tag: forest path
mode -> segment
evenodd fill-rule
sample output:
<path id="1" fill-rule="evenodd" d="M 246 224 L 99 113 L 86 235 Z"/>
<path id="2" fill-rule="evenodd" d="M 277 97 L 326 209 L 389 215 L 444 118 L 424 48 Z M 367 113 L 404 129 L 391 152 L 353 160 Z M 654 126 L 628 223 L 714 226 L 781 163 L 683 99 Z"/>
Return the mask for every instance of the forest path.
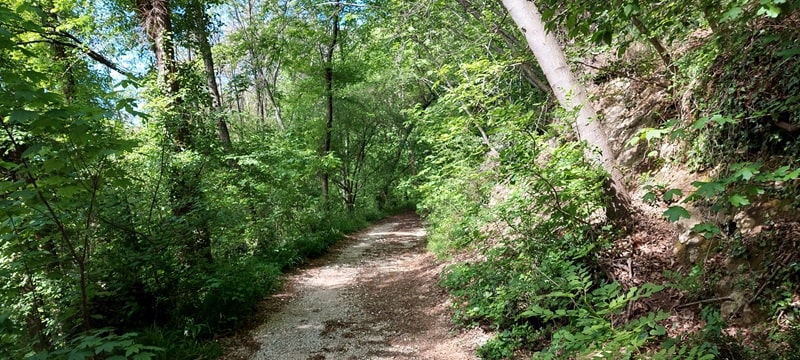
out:
<path id="1" fill-rule="evenodd" d="M 446 293 L 436 285 L 442 265 L 437 265 L 433 256 L 425 250 L 425 232 L 418 215 L 404 214 L 385 219 L 366 229 L 348 236 L 331 249 L 330 253 L 306 267 L 289 275 L 283 292 L 273 295 L 265 304 L 263 311 L 264 323 L 250 333 L 248 341 L 242 341 L 224 358 L 317 360 L 326 359 L 474 359 L 476 346 L 487 338 L 480 330 L 454 332 L 449 317 L 449 305 Z"/>

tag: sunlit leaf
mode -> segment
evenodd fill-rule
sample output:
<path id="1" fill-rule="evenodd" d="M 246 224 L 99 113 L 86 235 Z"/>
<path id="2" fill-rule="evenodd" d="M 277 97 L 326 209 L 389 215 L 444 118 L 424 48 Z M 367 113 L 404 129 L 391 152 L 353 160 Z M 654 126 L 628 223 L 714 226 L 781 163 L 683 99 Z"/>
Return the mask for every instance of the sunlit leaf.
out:
<path id="1" fill-rule="evenodd" d="M 744 196 L 740 194 L 733 194 L 728 199 L 730 204 L 735 207 L 739 207 L 747 205 L 751 204 L 750 203 L 749 199 L 748 199 Z"/>
<path id="2" fill-rule="evenodd" d="M 670 222 L 675 222 L 683 218 L 689 219 L 691 216 L 689 212 L 684 208 L 680 206 L 670 206 L 663 214 L 663 216 L 667 217 Z"/>
<path id="3" fill-rule="evenodd" d="M 691 230 L 698 233 L 703 235 L 706 238 L 711 238 L 721 232 L 718 226 L 708 223 L 700 223 L 693 226 Z"/>

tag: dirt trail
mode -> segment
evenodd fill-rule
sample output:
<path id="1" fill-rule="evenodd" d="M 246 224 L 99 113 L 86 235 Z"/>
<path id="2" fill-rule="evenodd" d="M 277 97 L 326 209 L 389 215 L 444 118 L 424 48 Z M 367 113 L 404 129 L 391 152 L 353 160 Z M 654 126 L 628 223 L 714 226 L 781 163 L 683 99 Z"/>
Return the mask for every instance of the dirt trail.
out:
<path id="1" fill-rule="evenodd" d="M 265 303 L 264 324 L 250 333 L 251 339 L 240 341 L 238 347 L 231 351 L 226 358 L 319 360 L 326 359 L 475 359 L 474 352 L 478 344 L 487 339 L 478 329 L 467 332 L 454 331 L 449 320 L 447 296 L 436 284 L 441 268 L 425 250 L 425 233 L 418 217 L 410 213 L 386 219 L 340 242 L 328 255 L 288 277 L 285 291 L 275 295 Z"/>

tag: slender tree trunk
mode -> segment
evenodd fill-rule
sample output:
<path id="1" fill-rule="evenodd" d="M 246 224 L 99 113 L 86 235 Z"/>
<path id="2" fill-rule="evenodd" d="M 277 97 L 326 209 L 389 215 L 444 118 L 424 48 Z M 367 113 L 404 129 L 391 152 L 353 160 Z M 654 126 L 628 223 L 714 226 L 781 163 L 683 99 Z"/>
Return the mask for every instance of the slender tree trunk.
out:
<path id="1" fill-rule="evenodd" d="M 662 61 L 672 74 L 677 74 L 677 68 L 672 61 L 670 54 L 657 38 L 651 35 L 649 30 L 644 24 L 639 17 L 634 15 L 631 19 L 632 23 L 641 34 L 646 37 L 648 41 L 662 60 Z"/>
<path id="2" fill-rule="evenodd" d="M 323 55 L 326 108 L 326 119 L 323 140 L 322 156 L 327 156 L 331 150 L 331 140 L 334 118 L 333 74 L 333 55 L 337 44 L 339 31 L 339 17 L 341 9 L 341 2 L 336 0 L 333 16 L 331 20 L 332 24 L 331 40 Z M 322 175 L 322 189 L 324 202 L 327 203 L 329 199 L 329 190 L 330 174 L 325 170 Z"/>
<path id="3" fill-rule="evenodd" d="M 262 72 L 260 68 L 254 68 L 254 84 L 256 92 L 256 98 L 258 118 L 260 119 L 262 125 L 266 119 L 266 110 L 264 98 L 264 81 Z"/>
<path id="4" fill-rule="evenodd" d="M 88 256 L 88 239 L 84 237 L 83 249 L 80 253 L 74 250 L 70 252 L 77 267 L 79 277 L 78 288 L 80 295 L 81 322 L 84 332 L 91 330 L 90 313 L 90 299 L 88 293 L 88 275 L 86 267 Z M 74 65 L 64 43 L 54 41 L 51 46 L 55 60 L 59 67 L 64 67 L 58 70 L 64 75 L 61 79 L 61 91 L 67 104 L 71 104 L 76 100 L 77 84 L 72 66 Z M 32 274 L 26 263 L 26 272 L 28 272 L 25 289 L 30 289 L 33 293 L 34 302 L 31 316 L 38 318 L 34 322 L 28 324 L 38 327 L 40 332 L 45 329 L 43 324 L 37 324 L 41 319 L 40 310 L 43 306 L 43 302 L 36 291 L 36 286 L 31 281 Z M 42 24 L 47 27 L 57 28 L 60 23 L 57 12 L 52 2 L 46 2 L 46 14 Z M 61 231 L 62 240 L 72 248 L 72 239 L 66 231 Z M 39 336 L 42 346 L 51 346 L 43 333 Z M 91 207 L 87 215 L 87 221 L 91 216 Z M 51 215 L 55 218 L 56 214 L 51 211 Z"/>
<path id="5" fill-rule="evenodd" d="M 589 156 L 591 160 L 599 162 L 610 175 L 610 182 L 607 190 L 612 200 L 607 211 L 611 220 L 623 220 L 631 211 L 631 202 L 627 191 L 624 186 L 622 174 L 616 165 L 615 155 L 612 151 L 606 135 L 597 117 L 596 111 L 588 98 L 585 87 L 579 83 L 568 65 L 562 49 L 554 35 L 546 30 L 540 13 L 533 2 L 526 0 L 503 0 L 503 4 L 508 10 L 513 20 L 524 34 L 530 48 L 540 65 L 553 91 L 562 107 L 569 111 L 578 111 L 575 126 L 579 137 L 587 142 L 589 146 L 599 150 L 599 158 L 591 151 Z"/>
<path id="6" fill-rule="evenodd" d="M 34 281 L 32 281 L 33 274 L 30 269 L 26 260 L 23 260 L 24 268 L 25 272 L 23 274 L 25 280 L 20 292 L 27 296 L 32 296 L 31 310 L 25 315 L 26 329 L 27 336 L 31 339 L 36 339 L 33 345 L 34 350 L 41 351 L 48 349 L 52 346 L 50 339 L 45 335 L 46 326 L 43 320 L 45 318 L 42 313 L 41 309 L 45 306 Z"/>
<path id="7" fill-rule="evenodd" d="M 713 2 L 704 1 L 701 5 L 704 17 L 708 23 L 710 28 L 714 34 L 719 34 L 719 23 L 716 16 L 715 11 L 718 5 Z"/>
<path id="8" fill-rule="evenodd" d="M 204 5 L 200 0 L 195 0 L 190 3 L 191 8 L 194 12 L 196 39 L 204 65 L 204 71 L 206 76 L 207 84 L 212 100 L 212 109 L 216 118 L 218 137 L 225 150 L 231 152 L 231 140 L 227 124 L 222 113 L 222 100 L 218 84 L 216 78 L 216 73 L 211 46 L 209 39 L 209 32 L 207 28 L 209 21 Z"/>
<path id="9" fill-rule="evenodd" d="M 280 71 L 281 64 L 279 59 L 278 60 L 272 73 L 270 80 L 271 84 L 266 84 L 265 90 L 266 89 L 268 98 L 270 102 L 273 107 L 277 125 L 280 130 L 285 132 L 286 128 L 282 116 L 281 108 L 277 101 L 275 94 L 277 87 L 278 78 Z"/>
<path id="10" fill-rule="evenodd" d="M 530 84 L 550 95 L 551 90 L 536 74 L 532 66 L 527 62 L 522 62 L 519 66 L 523 76 Z M 500 36 L 506 44 L 509 49 L 516 54 L 518 49 L 523 48 L 524 50 L 524 45 L 519 43 L 516 37 L 512 36 L 509 32 L 504 29 L 498 24 L 493 24 L 495 30 Z M 457 0 L 458 3 L 474 18 L 480 22 L 486 22 L 483 15 L 476 4 L 475 4 L 469 0 Z M 499 53 L 503 53 L 505 51 L 496 46 L 495 46 L 493 50 Z"/>
<path id="11" fill-rule="evenodd" d="M 232 85 L 234 96 L 234 100 L 236 104 L 237 113 L 241 113 L 242 111 L 241 94 L 242 90 L 237 85 L 235 81 L 232 81 Z M 236 75 L 235 64 L 231 64 L 230 68 L 230 79 L 235 79 L 237 74 Z"/>

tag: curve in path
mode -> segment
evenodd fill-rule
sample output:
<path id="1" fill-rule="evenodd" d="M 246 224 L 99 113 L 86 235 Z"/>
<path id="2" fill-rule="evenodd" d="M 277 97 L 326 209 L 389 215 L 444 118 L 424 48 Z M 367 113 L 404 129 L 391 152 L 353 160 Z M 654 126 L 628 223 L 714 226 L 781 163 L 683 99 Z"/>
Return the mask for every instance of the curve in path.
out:
<path id="1" fill-rule="evenodd" d="M 286 290 L 271 299 L 275 304 L 265 323 L 251 334 L 260 349 L 248 357 L 254 359 L 290 359 L 309 360 L 332 359 L 439 359 L 446 360 L 475 359 L 474 352 L 478 344 L 487 339 L 479 330 L 455 332 L 450 325 L 448 297 L 436 284 L 441 267 L 425 249 L 425 233 L 419 218 L 411 213 L 388 218 L 358 233 L 350 235 L 317 264 L 288 276 Z"/>

